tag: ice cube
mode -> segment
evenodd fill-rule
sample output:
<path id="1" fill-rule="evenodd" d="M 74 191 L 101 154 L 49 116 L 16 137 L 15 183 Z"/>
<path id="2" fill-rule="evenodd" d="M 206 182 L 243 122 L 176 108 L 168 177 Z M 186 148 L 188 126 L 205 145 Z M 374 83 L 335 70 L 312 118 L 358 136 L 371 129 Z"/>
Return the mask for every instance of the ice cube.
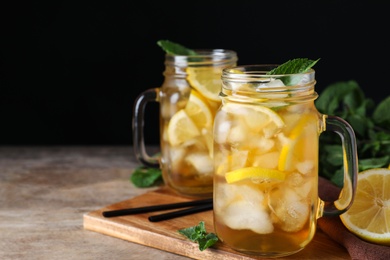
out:
<path id="1" fill-rule="evenodd" d="M 314 195 L 316 194 L 311 193 L 312 187 L 314 183 L 312 179 L 308 180 L 306 178 L 306 181 L 301 185 L 295 188 L 296 193 L 302 198 L 309 198 L 310 194 Z"/>
<path id="2" fill-rule="evenodd" d="M 232 202 L 235 196 L 235 194 L 232 189 L 232 185 L 222 183 L 218 183 L 218 185 L 215 185 L 214 194 L 216 198 L 220 198 L 214 200 L 214 211 L 220 213 Z"/>
<path id="3" fill-rule="evenodd" d="M 274 146 L 275 145 L 275 141 L 272 139 L 266 138 L 259 136 L 255 136 L 251 139 L 252 141 L 250 142 L 250 146 L 255 148 L 257 154 L 262 154 L 266 153 L 271 150 Z"/>
<path id="4" fill-rule="evenodd" d="M 248 201 L 241 200 L 230 204 L 224 212 L 223 216 L 223 220 L 228 227 L 239 230 L 246 229 L 251 230 L 257 233 L 262 234 L 267 234 L 273 232 L 274 228 L 271 220 L 269 215 L 261 204 L 254 204 Z"/>
<path id="5" fill-rule="evenodd" d="M 228 137 L 228 141 L 231 143 L 239 143 L 244 141 L 247 137 L 247 133 L 248 131 L 243 125 L 239 124 L 234 126 L 233 126 L 230 131 Z"/>
<path id="6" fill-rule="evenodd" d="M 247 162 L 249 151 L 245 150 L 240 150 L 232 149 L 232 153 L 230 158 L 231 160 L 229 164 L 230 168 L 230 171 L 241 168 L 245 167 L 246 162 Z"/>
<path id="7" fill-rule="evenodd" d="M 186 157 L 185 161 L 191 165 L 192 165 L 199 174 L 208 175 L 214 174 L 213 173 L 214 169 L 213 162 L 208 153 L 192 153 Z"/>
<path id="8" fill-rule="evenodd" d="M 307 174 L 311 172 L 314 168 L 314 162 L 312 161 L 306 160 L 308 161 L 301 162 L 296 164 L 296 168 L 299 172 L 303 174 Z"/>
<path id="9" fill-rule="evenodd" d="M 219 144 L 226 143 L 226 142 L 231 126 L 230 122 L 226 122 L 219 123 L 216 130 L 215 139 L 214 139 L 216 143 L 221 143 Z"/>
<path id="10" fill-rule="evenodd" d="M 258 205 L 263 207 L 264 199 L 264 194 L 262 191 L 246 185 L 238 184 L 229 184 L 217 183 L 215 191 L 216 195 L 219 199 L 214 202 L 216 203 L 215 208 L 225 208 L 229 206 L 234 201 L 246 201 L 254 205 Z"/>
<path id="11" fill-rule="evenodd" d="M 214 206 L 215 212 L 221 217 L 223 222 L 232 229 L 248 229 L 260 234 L 266 234 L 273 231 L 273 227 L 272 222 L 264 204 L 264 194 L 262 191 L 246 185 L 232 184 L 216 184 L 215 194 L 216 198 Z"/>
<path id="12" fill-rule="evenodd" d="M 274 169 L 277 167 L 279 158 L 279 152 L 272 152 L 268 153 L 260 155 L 256 155 L 254 158 L 253 166 L 261 167 L 263 168 Z"/>
<path id="13" fill-rule="evenodd" d="M 265 83 L 260 83 L 256 89 L 257 92 L 261 92 L 264 90 L 262 89 L 267 89 L 266 92 L 267 90 L 267 98 L 273 99 L 284 98 L 288 96 L 288 95 L 283 87 L 285 87 L 284 83 L 279 79 L 271 79 L 271 80 Z M 274 89 L 276 90 L 272 93 L 274 94 L 269 94 L 268 92 L 272 92 L 274 90 L 270 90 L 273 88 L 283 88 L 281 89 Z"/>
<path id="14" fill-rule="evenodd" d="M 178 167 L 179 167 L 180 163 L 183 159 L 186 152 L 186 149 L 181 147 L 171 147 L 169 150 L 170 157 L 170 161 L 172 165 L 172 168 L 175 172 Z"/>
<path id="15" fill-rule="evenodd" d="M 258 89 L 261 88 L 268 88 L 283 87 L 285 86 L 283 82 L 279 79 L 275 79 L 271 78 L 270 81 L 269 81 L 265 83 L 261 83 L 258 87 Z"/>
<path id="16" fill-rule="evenodd" d="M 296 187 L 302 185 L 304 181 L 304 179 L 301 174 L 300 174 L 296 172 L 289 175 L 288 176 L 286 182 L 290 187 Z"/>
<path id="17" fill-rule="evenodd" d="M 286 187 L 281 188 L 277 187 L 270 191 L 268 195 L 269 208 L 270 208 L 273 214 L 273 221 L 283 230 L 289 232 L 296 232 L 302 229 L 306 222 L 309 216 L 310 208 L 310 199 L 303 198 L 296 193 L 293 189 Z"/>
<path id="18" fill-rule="evenodd" d="M 251 186 L 236 184 L 238 185 L 232 185 L 235 190 L 234 191 L 236 195 L 238 198 L 254 205 L 263 205 L 264 199 L 264 192 Z"/>

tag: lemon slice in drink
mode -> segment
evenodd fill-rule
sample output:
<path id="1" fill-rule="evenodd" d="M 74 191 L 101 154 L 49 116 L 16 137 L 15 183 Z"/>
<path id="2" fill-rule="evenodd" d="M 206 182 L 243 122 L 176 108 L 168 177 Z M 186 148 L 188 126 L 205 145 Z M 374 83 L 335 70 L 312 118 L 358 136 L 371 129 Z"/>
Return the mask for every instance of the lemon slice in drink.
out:
<path id="1" fill-rule="evenodd" d="M 198 136 L 201 134 L 196 125 L 183 109 L 177 112 L 171 119 L 168 126 L 167 133 L 169 142 L 172 146 L 176 146 L 181 144 Z"/>
<path id="2" fill-rule="evenodd" d="M 211 127 L 213 122 L 213 118 L 212 113 L 208 105 L 206 100 L 196 91 L 192 90 L 190 94 L 189 100 L 185 108 L 186 113 L 193 121 L 198 127 L 200 129 L 205 128 L 203 127 L 209 128 Z"/>
<path id="3" fill-rule="evenodd" d="M 359 172 L 357 187 L 355 198 L 352 205 L 349 210 L 340 216 L 341 220 L 348 229 L 357 236 L 367 241 L 378 244 L 386 245 L 390 245 L 390 169 L 386 168 L 377 168 Z"/>
<path id="4" fill-rule="evenodd" d="M 186 69 L 187 75 L 187 79 L 190 85 L 200 93 L 206 98 L 210 100 L 216 101 L 220 101 L 219 94 L 221 90 L 222 85 L 221 78 L 221 68 L 213 67 L 188 67 Z"/>
<path id="5" fill-rule="evenodd" d="M 276 112 L 271 109 L 267 107 L 256 105 L 250 105 L 230 103 L 223 106 L 222 109 L 227 112 L 235 116 L 242 118 L 249 129 L 254 132 L 262 132 L 266 138 L 270 137 L 279 131 L 285 125 L 283 120 Z"/>
<path id="6" fill-rule="evenodd" d="M 309 152 L 305 151 L 307 150 L 315 156 L 315 149 L 314 144 L 307 144 L 307 141 L 312 142 L 307 137 L 308 132 L 305 128 L 309 125 L 315 126 L 317 124 L 312 124 L 313 120 L 315 120 L 314 116 L 309 114 L 304 114 L 298 121 L 295 126 L 288 135 L 288 139 L 284 142 L 286 143 L 282 146 L 278 163 L 278 169 L 282 171 L 291 170 L 293 169 L 294 156 L 298 157 L 303 156 Z M 316 131 L 313 127 L 311 133 L 316 135 Z"/>
<path id="7" fill-rule="evenodd" d="M 283 172 L 273 169 L 269 169 L 258 167 L 248 167 L 240 169 L 239 169 L 226 173 L 225 178 L 228 184 L 229 183 L 233 183 L 250 178 L 255 178 L 259 181 L 268 181 L 266 182 L 275 181 L 281 181 L 285 179 L 285 175 Z"/>

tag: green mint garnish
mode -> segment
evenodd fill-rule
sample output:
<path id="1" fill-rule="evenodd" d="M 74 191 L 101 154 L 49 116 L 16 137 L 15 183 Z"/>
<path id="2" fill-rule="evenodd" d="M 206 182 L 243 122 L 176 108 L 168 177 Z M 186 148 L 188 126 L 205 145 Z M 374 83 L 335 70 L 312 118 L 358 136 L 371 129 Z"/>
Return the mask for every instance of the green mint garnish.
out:
<path id="1" fill-rule="evenodd" d="M 179 233 L 185 236 L 189 239 L 194 242 L 197 242 L 199 245 L 199 250 L 202 251 L 209 247 L 213 245 L 218 241 L 218 237 L 213 233 L 207 233 L 206 230 L 205 226 L 204 221 L 200 221 L 198 225 L 191 227 L 178 230 Z"/>
<path id="2" fill-rule="evenodd" d="M 162 174 L 160 169 L 156 168 L 150 168 L 142 167 L 142 166 L 135 169 L 130 178 L 131 182 L 137 187 L 141 188 L 150 187 L 159 183 L 162 182 Z"/>
<path id="3" fill-rule="evenodd" d="M 290 60 L 280 65 L 267 73 L 267 75 L 278 75 L 289 74 L 289 76 L 284 77 L 280 78 L 286 86 L 290 86 L 295 84 L 299 82 L 301 79 L 301 77 L 292 75 L 290 74 L 297 74 L 306 72 L 316 64 L 319 60 L 319 59 L 315 60 L 311 60 L 306 58 L 295 58 L 297 59 Z"/>
<path id="4" fill-rule="evenodd" d="M 173 55 L 197 55 L 197 53 L 193 50 L 186 47 L 180 44 L 167 40 L 160 40 L 156 43 L 167 53 Z"/>
<path id="5" fill-rule="evenodd" d="M 297 59 L 290 60 L 280 65 L 267 73 L 267 75 L 271 75 L 292 74 L 302 73 L 306 72 L 316 64 L 319 60 L 319 59 L 315 60 L 311 60 L 306 58 L 295 58 Z"/>
<path id="6" fill-rule="evenodd" d="M 350 123 L 356 134 L 356 138 L 358 151 L 358 161 L 359 171 L 367 170 L 373 168 L 387 168 L 390 163 L 390 116 L 389 112 L 390 106 L 390 96 L 388 96 L 376 105 L 372 99 L 366 97 L 362 89 L 355 80 L 335 82 L 329 85 L 321 92 L 315 104 L 320 113 L 338 116 Z M 334 133 L 325 132 L 320 135 L 320 145 L 319 172 L 320 176 L 327 178 L 340 187 L 343 185 L 343 175 L 344 171 L 343 164 L 343 151 L 340 138 L 334 138 Z"/>

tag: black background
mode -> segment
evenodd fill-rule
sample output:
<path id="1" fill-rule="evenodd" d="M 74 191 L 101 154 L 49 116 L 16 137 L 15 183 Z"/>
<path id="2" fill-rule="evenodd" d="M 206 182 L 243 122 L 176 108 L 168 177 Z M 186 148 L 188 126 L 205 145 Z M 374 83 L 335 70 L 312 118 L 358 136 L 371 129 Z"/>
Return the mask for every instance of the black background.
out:
<path id="1" fill-rule="evenodd" d="M 390 4 L 371 1 L 354 2 L 336 1 L 287 1 L 283 2 L 263 1 L 116 1 L 94 2 L 49 1 L 45 2 L 33 1 L 26 3 L 1 4 L 0 75 L 0 145 L 132 145 L 131 125 L 133 104 L 138 94 L 149 88 L 159 87 L 162 83 L 164 53 L 156 43 L 159 39 L 168 39 L 195 49 L 225 48 L 237 51 L 239 58 L 238 64 L 271 63 L 281 63 L 297 57 L 322 58 L 315 66 L 317 83 L 316 88 L 319 93 L 328 85 L 337 81 L 356 80 L 367 96 L 378 102 L 389 95 L 389 31 Z M 158 143 L 158 131 L 157 106 L 150 105 L 147 114 L 148 143 Z"/>

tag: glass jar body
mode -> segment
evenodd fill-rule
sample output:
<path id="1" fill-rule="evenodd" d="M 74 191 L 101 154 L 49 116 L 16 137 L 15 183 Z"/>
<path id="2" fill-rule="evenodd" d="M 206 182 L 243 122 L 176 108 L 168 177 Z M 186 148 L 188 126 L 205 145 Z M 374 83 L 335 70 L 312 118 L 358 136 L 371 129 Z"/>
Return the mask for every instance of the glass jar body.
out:
<path id="1" fill-rule="evenodd" d="M 195 197 L 211 197 L 213 190 L 213 176 L 212 129 L 216 111 L 222 102 L 218 95 L 221 88 L 221 79 L 222 69 L 228 67 L 236 65 L 237 57 L 235 51 L 217 49 L 215 50 L 196 50 L 197 56 L 166 55 L 165 62 L 164 81 L 161 87 L 154 90 L 155 96 L 155 101 L 159 102 L 160 134 L 160 146 L 161 154 L 158 158 L 158 164 L 154 161 L 152 165 L 161 167 L 164 183 L 180 195 Z M 153 158 L 144 159 L 147 155 L 141 152 L 143 144 L 137 145 L 136 152 L 141 161 L 153 162 Z M 134 128 L 139 128 L 141 124 Z"/>
<path id="2" fill-rule="evenodd" d="M 302 250 L 313 238 L 316 230 L 317 218 L 323 214 L 324 203 L 318 196 L 318 170 L 319 136 L 326 128 L 327 116 L 319 113 L 314 104 L 317 94 L 314 90 L 314 71 L 299 75 L 280 75 L 274 76 L 266 75 L 267 67 L 244 66 L 225 71 L 222 77 L 223 85 L 221 94 L 222 104 L 216 115 L 214 125 L 214 158 L 215 162 L 214 187 L 214 222 L 215 232 L 221 241 L 237 251 L 270 257 L 286 256 Z"/>

